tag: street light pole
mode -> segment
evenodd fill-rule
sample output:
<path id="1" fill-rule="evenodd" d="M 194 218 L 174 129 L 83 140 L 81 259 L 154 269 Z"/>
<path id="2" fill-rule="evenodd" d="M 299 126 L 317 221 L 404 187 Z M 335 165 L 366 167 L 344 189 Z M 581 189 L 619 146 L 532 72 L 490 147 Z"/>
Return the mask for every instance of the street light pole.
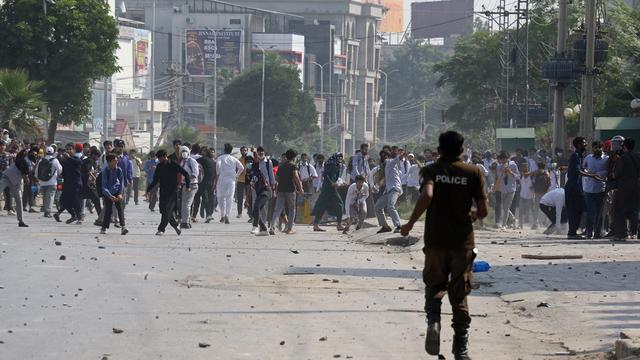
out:
<path id="1" fill-rule="evenodd" d="M 151 41 L 151 102 L 150 106 L 151 118 L 151 122 L 149 130 L 150 136 L 150 150 L 153 150 L 154 146 L 154 137 L 155 115 L 155 39 L 156 17 L 156 0 L 153 0 L 152 9 L 152 18 Z"/>
<path id="2" fill-rule="evenodd" d="M 264 146 L 264 116 L 265 94 L 265 76 L 266 56 L 265 49 L 258 44 L 254 44 L 254 46 L 260 49 L 262 53 L 262 78 L 261 101 L 261 112 L 260 135 L 260 146 Z"/>
<path id="3" fill-rule="evenodd" d="M 385 85 L 384 104 L 385 112 L 384 116 L 383 129 L 383 143 L 387 145 L 387 135 L 388 113 L 388 104 L 387 100 L 388 92 L 388 75 L 394 72 L 399 71 L 398 69 L 395 69 L 388 73 L 381 70 L 378 71 L 385 76 Z"/>
<path id="4" fill-rule="evenodd" d="M 321 102 L 320 115 L 321 113 L 320 120 L 320 153 L 323 154 L 324 152 L 324 111 L 325 106 L 324 101 L 324 82 L 323 69 L 323 65 L 320 64 L 314 61 L 312 63 L 320 68 L 321 82 L 321 88 L 320 92 Z"/>
<path id="5" fill-rule="evenodd" d="M 214 114 L 213 120 L 214 134 L 214 151 L 217 151 L 217 60 L 218 56 L 217 37 L 217 30 L 213 30 L 214 40 L 215 44 L 214 59 Z"/>

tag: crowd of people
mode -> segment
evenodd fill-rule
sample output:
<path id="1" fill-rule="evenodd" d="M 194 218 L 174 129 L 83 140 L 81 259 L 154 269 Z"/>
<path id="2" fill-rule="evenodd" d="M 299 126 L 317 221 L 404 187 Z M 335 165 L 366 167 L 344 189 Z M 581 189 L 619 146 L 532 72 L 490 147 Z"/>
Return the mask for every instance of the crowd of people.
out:
<path id="1" fill-rule="evenodd" d="M 206 223 L 211 222 L 218 211 L 220 223 L 228 224 L 234 206 L 238 219 L 246 213 L 254 234 L 260 236 L 276 235 L 276 229 L 286 234 L 295 234 L 296 211 L 303 200 L 312 204 L 313 231 L 326 231 L 320 224 L 334 221 L 338 231 L 361 230 L 366 218 L 375 216 L 381 233 L 402 231 L 398 206 L 401 201 L 416 202 L 421 184 L 421 169 L 437 161 L 439 153 L 428 149 L 418 153 L 411 153 L 400 147 L 384 145 L 375 158 L 369 154 L 369 145 L 364 144 L 349 158 L 338 152 L 326 158 L 324 154 L 299 154 L 291 148 L 279 157 L 266 153 L 264 148 L 242 146 L 235 155 L 231 144 L 225 144 L 222 155 L 209 147 L 173 140 L 171 150 L 152 151 L 142 159 L 135 149 L 127 149 L 124 140 L 105 141 L 101 147 L 70 143 L 63 147 L 41 143 L 23 143 L 4 137 L 0 142 L 0 187 L 3 193 L 5 211 L 16 216 L 20 227 L 27 227 L 23 212 L 40 213 L 59 222 L 83 224 L 87 212 L 97 212 L 95 223 L 104 234 L 112 223 L 126 235 L 125 207 L 132 202 L 137 206 L 143 196 L 151 212 L 158 208 L 162 217 L 156 235 L 162 235 L 169 223 L 179 234 L 200 219 Z M 483 175 L 493 218 L 482 223 L 502 229 L 529 227 L 533 230 L 546 223 L 545 234 L 565 234 L 572 239 L 609 237 L 615 240 L 624 240 L 637 235 L 638 221 L 637 181 L 640 176 L 640 157 L 634 152 L 635 140 L 618 136 L 605 142 L 593 141 L 589 155 L 585 139 L 575 138 L 572 152 L 565 157 L 560 151 L 552 156 L 538 149 L 478 153 L 467 148 L 461 160 L 478 167 Z M 41 197 L 40 210 L 35 207 L 37 196 Z M 70 215 L 65 221 L 61 217 L 66 211 Z"/>

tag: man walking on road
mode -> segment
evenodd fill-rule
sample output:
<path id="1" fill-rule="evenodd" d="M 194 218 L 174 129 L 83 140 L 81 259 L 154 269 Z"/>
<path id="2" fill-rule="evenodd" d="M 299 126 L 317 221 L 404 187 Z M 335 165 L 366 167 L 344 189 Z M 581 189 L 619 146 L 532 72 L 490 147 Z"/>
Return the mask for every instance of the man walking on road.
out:
<path id="1" fill-rule="evenodd" d="M 160 160 L 155 170 L 153 181 L 147 187 L 145 197 L 159 184 L 159 208 L 162 216 L 156 235 L 160 236 L 164 234 L 167 224 L 171 225 L 179 236 L 181 233 L 178 222 L 175 218 L 175 210 L 178 204 L 177 194 L 178 188 L 178 178 L 181 174 L 185 182 L 185 191 L 190 192 L 190 178 L 188 173 L 177 163 L 169 160 L 166 150 L 157 150 L 156 156 Z"/>
<path id="2" fill-rule="evenodd" d="M 234 193 L 236 189 L 236 178 L 244 171 L 244 167 L 240 162 L 240 161 L 231 155 L 233 148 L 231 144 L 224 144 L 224 154 L 217 159 L 217 165 L 216 165 L 218 177 L 217 186 L 217 193 L 218 203 L 220 207 L 221 222 L 229 225 L 229 217 L 233 201 Z"/>
<path id="3" fill-rule="evenodd" d="M 408 223 L 402 227 L 401 234 L 407 236 L 420 216 L 427 210 L 425 233 L 425 267 L 423 273 L 423 279 L 426 285 L 425 306 L 428 324 L 425 348 L 429 355 L 439 355 L 440 350 L 441 308 L 442 299 L 447 292 L 453 313 L 452 326 L 455 332 L 452 351 L 456 360 L 470 360 L 468 349 L 468 331 L 471 320 L 467 303 L 467 296 L 470 292 L 473 261 L 476 255 L 473 222 L 486 217 L 488 213 L 488 204 L 483 177 L 476 166 L 462 163 L 460 156 L 463 152 L 464 137 L 455 131 L 449 131 L 440 135 L 438 150 L 441 156 L 439 160 L 422 171 L 422 184 L 421 193 Z M 477 206 L 477 211 L 472 209 L 473 200 Z"/>

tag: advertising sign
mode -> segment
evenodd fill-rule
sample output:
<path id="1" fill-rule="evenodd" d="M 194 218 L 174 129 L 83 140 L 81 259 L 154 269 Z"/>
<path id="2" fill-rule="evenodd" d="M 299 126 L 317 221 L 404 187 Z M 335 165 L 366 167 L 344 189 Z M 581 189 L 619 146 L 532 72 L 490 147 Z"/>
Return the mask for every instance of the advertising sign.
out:
<path id="1" fill-rule="evenodd" d="M 135 29 L 133 45 L 134 57 L 134 77 L 135 81 L 134 84 L 136 87 L 146 89 L 149 79 L 150 47 L 150 35 L 149 31 L 142 29 Z"/>
<path id="2" fill-rule="evenodd" d="M 242 30 L 186 30 L 185 60 L 186 66 L 186 72 L 191 76 L 212 76 L 214 73 L 214 62 L 217 57 L 217 66 L 220 68 L 226 68 L 237 71 L 241 71 Z"/>

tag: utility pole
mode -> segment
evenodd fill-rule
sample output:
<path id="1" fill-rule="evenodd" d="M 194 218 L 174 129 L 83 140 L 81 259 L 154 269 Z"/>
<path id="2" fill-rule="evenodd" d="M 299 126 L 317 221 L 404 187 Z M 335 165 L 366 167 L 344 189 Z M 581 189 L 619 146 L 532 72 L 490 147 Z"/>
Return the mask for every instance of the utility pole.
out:
<path id="1" fill-rule="evenodd" d="M 312 63 L 320 68 L 321 87 L 320 94 L 321 103 L 320 112 L 320 153 L 324 155 L 324 115 L 326 106 L 324 100 L 324 66 L 314 61 Z"/>
<path id="2" fill-rule="evenodd" d="M 563 154 L 566 154 L 566 131 L 564 113 L 564 92 L 566 84 L 557 81 L 554 92 L 554 116 L 553 120 L 554 124 L 553 143 L 553 148 L 554 154 L 557 149 L 563 150 Z M 568 0 L 559 0 L 559 13 L 556 56 L 563 58 L 565 57 L 567 34 Z"/>
<path id="3" fill-rule="evenodd" d="M 586 41 L 586 53 L 585 70 L 582 76 L 580 123 L 580 134 L 588 140 L 592 140 L 593 136 L 593 100 L 595 53 L 596 19 L 596 0 L 585 0 L 585 19 Z"/>
<path id="4" fill-rule="evenodd" d="M 151 94 L 151 102 L 150 106 L 151 118 L 151 123 L 149 128 L 150 138 L 150 150 L 153 150 L 154 146 L 154 136 L 155 114 L 155 53 L 155 39 L 156 17 L 156 0 L 153 0 L 152 11 L 152 18 L 151 41 Z"/>
<path id="5" fill-rule="evenodd" d="M 108 91 L 107 93 L 108 85 L 108 81 L 106 77 L 103 80 L 103 113 L 102 111 L 103 118 L 102 141 L 103 143 L 108 140 L 108 110 L 107 106 L 108 100 Z"/>
<path id="6" fill-rule="evenodd" d="M 213 119 L 214 135 L 213 133 L 214 139 L 214 151 L 218 152 L 217 151 L 217 93 L 217 76 L 218 78 L 217 65 L 218 52 L 217 41 L 217 30 L 213 30 L 215 46 L 214 59 L 214 73 L 213 77 L 214 83 L 214 115 Z"/>

